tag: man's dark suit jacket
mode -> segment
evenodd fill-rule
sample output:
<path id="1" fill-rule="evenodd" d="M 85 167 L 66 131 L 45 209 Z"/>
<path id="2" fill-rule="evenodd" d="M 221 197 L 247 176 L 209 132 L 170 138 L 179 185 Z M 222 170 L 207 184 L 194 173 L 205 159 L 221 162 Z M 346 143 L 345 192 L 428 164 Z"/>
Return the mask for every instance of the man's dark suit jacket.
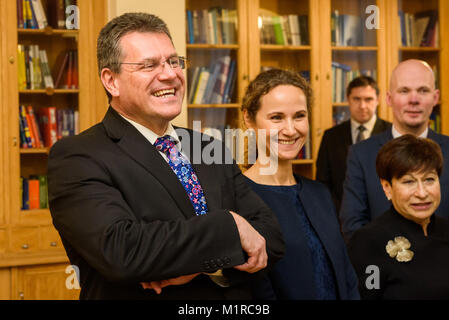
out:
<path id="1" fill-rule="evenodd" d="M 343 184 L 346 172 L 346 165 L 348 150 L 353 143 L 352 142 L 351 128 L 350 119 L 332 128 L 326 130 L 322 139 L 316 163 L 317 169 L 315 179 L 325 184 L 331 192 L 335 206 L 338 212 L 340 208 L 343 194 Z M 371 136 L 378 134 L 390 128 L 392 124 L 379 118 L 377 118 Z"/>
<path id="2" fill-rule="evenodd" d="M 59 232 L 71 264 L 78 266 L 80 271 L 81 299 L 230 299 L 250 298 L 249 281 L 254 275 L 231 268 L 245 262 L 247 258 L 241 246 L 239 234 L 234 220 L 228 210 L 234 211 L 242 216 L 265 238 L 270 266 L 280 258 L 285 250 L 279 225 L 273 213 L 255 193 L 247 186 L 239 169 L 235 164 L 192 164 L 204 191 L 209 211 L 206 215 L 197 216 L 184 189 L 167 163 L 151 143 L 110 107 L 103 121 L 77 136 L 62 139 L 53 146 L 49 155 L 48 176 L 50 209 L 55 227 Z M 207 275 L 201 274 L 186 285 L 164 287 L 160 296 L 152 290 L 143 290 L 139 283 L 143 281 L 161 280 L 201 272 L 213 272 L 222 267 L 231 284 L 230 288 L 223 288 L 214 283 Z M 212 143 L 223 146 L 220 141 L 201 143 L 199 152 Z M 190 136 L 202 137 L 199 133 L 188 132 Z M 184 140 L 183 147 L 194 145 Z"/>
<path id="3" fill-rule="evenodd" d="M 377 175 L 375 165 L 377 153 L 384 144 L 393 138 L 391 130 L 388 130 L 354 145 L 350 148 L 348 156 L 346 178 L 344 184 L 344 188 L 342 204 L 340 212 L 340 218 L 342 225 L 342 230 L 346 239 L 349 239 L 353 232 L 382 214 L 390 208 L 391 202 L 387 200 Z M 441 202 L 435 214 L 449 219 L 449 137 L 436 133 L 429 129 L 428 133 L 428 137 L 436 142 L 440 145 L 443 155 L 444 161 L 443 171 L 440 178 L 441 192 Z"/>

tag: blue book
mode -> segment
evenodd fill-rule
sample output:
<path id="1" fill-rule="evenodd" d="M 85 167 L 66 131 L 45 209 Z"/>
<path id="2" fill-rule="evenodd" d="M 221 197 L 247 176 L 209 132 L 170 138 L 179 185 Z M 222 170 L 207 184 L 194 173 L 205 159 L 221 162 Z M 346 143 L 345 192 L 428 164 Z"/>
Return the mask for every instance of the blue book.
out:
<path id="1" fill-rule="evenodd" d="M 31 24 L 30 28 L 34 29 L 38 29 L 38 24 L 34 8 L 31 0 L 27 0 L 28 3 L 31 10 Z"/>
<path id="2" fill-rule="evenodd" d="M 187 15 L 188 29 L 189 43 L 192 44 L 194 43 L 194 36 L 193 21 L 192 12 L 189 10 L 187 10 Z"/>
<path id="3" fill-rule="evenodd" d="M 224 91 L 222 103 L 229 103 L 231 102 L 232 92 L 231 87 L 233 78 L 235 77 L 236 61 L 233 59 L 232 59 L 230 64 L 228 76 L 226 80 L 225 89 Z"/>
<path id="4" fill-rule="evenodd" d="M 24 178 L 22 178 L 22 210 L 29 210 L 29 186 L 28 179 Z"/>
<path id="5" fill-rule="evenodd" d="M 405 19 L 404 12 L 400 10 L 399 9 L 398 13 L 400 20 L 401 39 L 401 42 L 402 46 L 406 46 L 407 45 L 406 38 L 406 34 Z"/>

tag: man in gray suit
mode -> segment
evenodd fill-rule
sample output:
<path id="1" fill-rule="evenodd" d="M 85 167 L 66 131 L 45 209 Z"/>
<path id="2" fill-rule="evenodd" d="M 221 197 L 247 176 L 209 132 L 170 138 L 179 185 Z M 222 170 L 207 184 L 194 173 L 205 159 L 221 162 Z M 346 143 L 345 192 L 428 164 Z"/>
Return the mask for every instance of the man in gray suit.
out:
<path id="1" fill-rule="evenodd" d="M 375 80 L 367 76 L 361 76 L 352 80 L 347 87 L 346 93 L 351 119 L 340 124 L 325 131 L 320 147 L 317 160 L 317 168 L 316 179 L 326 185 L 329 189 L 332 195 L 338 213 L 341 203 L 343 190 L 343 186 L 346 170 L 346 163 L 349 147 L 353 144 L 384 131 L 392 125 L 376 116 L 376 111 L 378 104 L 379 89 Z"/>
<path id="2" fill-rule="evenodd" d="M 393 128 L 351 147 L 348 155 L 347 170 L 344 186 L 343 197 L 340 215 L 342 230 L 346 239 L 350 237 L 354 231 L 358 229 L 386 211 L 391 205 L 384 194 L 376 172 L 375 163 L 378 150 L 388 141 L 404 134 L 410 134 L 431 139 L 438 143 L 442 149 L 444 160 L 444 167 L 449 169 L 449 137 L 434 132 L 427 127 L 434 106 L 439 102 L 439 90 L 435 88 L 435 78 L 431 68 L 425 61 L 412 59 L 401 62 L 393 71 L 390 80 L 390 86 L 387 96 L 387 102 L 393 112 Z M 440 180 L 442 193 L 441 202 L 435 214 L 449 218 L 449 170 L 443 170 Z"/>

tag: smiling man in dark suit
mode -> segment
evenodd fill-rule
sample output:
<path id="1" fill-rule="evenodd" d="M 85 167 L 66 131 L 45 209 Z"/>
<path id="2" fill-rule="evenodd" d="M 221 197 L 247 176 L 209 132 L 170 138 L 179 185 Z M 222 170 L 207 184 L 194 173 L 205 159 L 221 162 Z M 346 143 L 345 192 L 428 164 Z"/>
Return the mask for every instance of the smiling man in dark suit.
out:
<path id="1" fill-rule="evenodd" d="M 61 140 L 51 148 L 48 170 L 50 208 L 54 224 L 59 232 L 71 263 L 80 269 L 81 299 L 233 299 L 250 298 L 249 282 L 283 255 L 284 245 L 279 226 L 274 215 L 258 196 L 250 190 L 236 164 L 224 153 L 217 163 L 205 164 L 201 155 L 206 146 L 211 150 L 225 150 L 223 143 L 206 139 L 199 133 L 180 128 L 175 128 L 169 123 L 180 113 L 185 90 L 184 58 L 178 56 L 165 22 L 153 15 L 142 13 L 127 13 L 112 20 L 101 30 L 97 43 L 97 56 L 100 77 L 109 99 L 110 106 L 103 121 L 77 136 Z M 193 147 L 198 142 L 199 150 Z"/>
<path id="2" fill-rule="evenodd" d="M 343 233 L 346 239 L 350 238 L 353 232 L 382 214 L 391 207 L 391 202 L 387 200 L 376 172 L 375 164 L 378 151 L 387 141 L 405 134 L 412 134 L 420 137 L 432 139 L 440 145 L 444 160 L 444 168 L 440 178 L 441 190 L 441 202 L 435 214 L 449 219 L 449 137 L 436 133 L 429 128 L 429 118 L 435 105 L 439 102 L 439 91 L 435 86 L 435 76 L 429 64 L 421 60 L 411 59 L 399 63 L 392 72 L 389 90 L 387 94 L 387 103 L 393 110 L 393 123 L 392 128 L 357 144 L 351 147 L 348 155 L 346 176 L 344 184 L 343 197 L 340 214 Z"/>
<path id="3" fill-rule="evenodd" d="M 317 162 L 316 180 L 325 184 L 331 192 L 338 213 L 341 203 L 343 191 L 343 184 L 346 172 L 346 163 L 349 147 L 353 144 L 361 141 L 386 130 L 391 124 L 381 119 L 376 116 L 376 111 L 378 104 L 379 89 L 375 80 L 367 76 L 361 76 L 352 80 L 347 87 L 346 94 L 351 118 L 348 120 L 332 128 L 326 130 L 322 139 L 318 155 Z"/>

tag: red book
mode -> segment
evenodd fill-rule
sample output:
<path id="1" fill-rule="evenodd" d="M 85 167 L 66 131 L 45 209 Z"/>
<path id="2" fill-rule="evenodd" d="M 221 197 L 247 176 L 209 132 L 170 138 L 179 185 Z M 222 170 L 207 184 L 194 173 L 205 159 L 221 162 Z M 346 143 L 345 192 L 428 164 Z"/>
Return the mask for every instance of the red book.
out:
<path id="1" fill-rule="evenodd" d="M 40 118 L 41 130 L 44 142 L 46 147 L 51 147 L 57 140 L 57 134 L 56 111 L 56 107 L 43 107 L 45 108 L 40 108 L 39 112 Z"/>
<path id="2" fill-rule="evenodd" d="M 33 107 L 31 106 L 27 106 L 27 112 L 30 116 L 31 126 L 31 130 L 33 131 L 34 137 L 36 141 L 36 148 L 43 148 L 44 146 L 44 142 L 42 139 L 41 130 L 40 132 L 39 126 L 37 123 L 36 115 L 34 113 Z"/>
<path id="3" fill-rule="evenodd" d="M 35 134 L 35 130 L 33 130 L 33 128 L 31 118 L 29 114 L 26 114 L 26 117 L 27 123 L 29 126 L 30 135 L 31 139 L 32 148 L 36 148 L 37 147 Z"/>
<path id="4" fill-rule="evenodd" d="M 74 51 L 69 51 L 68 61 L 67 72 L 65 87 L 68 89 L 71 89 L 72 87 L 73 75 L 73 63 Z"/>
<path id="5" fill-rule="evenodd" d="M 63 76 L 65 72 L 66 74 L 67 65 L 68 63 L 69 51 L 65 51 L 60 53 L 55 64 L 53 76 L 55 89 L 60 88 L 63 83 Z"/>
<path id="6" fill-rule="evenodd" d="M 31 179 L 28 181 L 29 185 L 29 209 L 39 209 L 40 207 L 40 199 L 39 184 L 39 180 L 35 179 Z"/>
<path id="7" fill-rule="evenodd" d="M 73 63 L 72 82 L 72 87 L 73 89 L 77 89 L 79 88 L 78 73 L 78 55 L 77 51 L 74 51 L 73 57 L 74 55 Z"/>

